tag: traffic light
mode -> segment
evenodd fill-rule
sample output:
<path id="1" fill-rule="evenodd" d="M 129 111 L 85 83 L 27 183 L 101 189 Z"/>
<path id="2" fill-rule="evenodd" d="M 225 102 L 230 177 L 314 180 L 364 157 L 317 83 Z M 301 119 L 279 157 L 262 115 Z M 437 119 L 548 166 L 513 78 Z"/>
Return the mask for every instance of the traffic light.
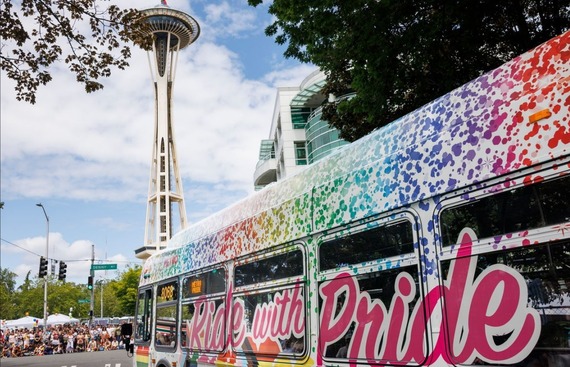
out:
<path id="1" fill-rule="evenodd" d="M 47 277 L 48 265 L 48 260 L 42 256 L 40 259 L 39 276 L 39 278 L 42 278 Z"/>
<path id="2" fill-rule="evenodd" d="M 61 261 L 60 261 L 59 265 L 59 269 L 58 280 L 63 281 L 65 281 L 66 275 L 67 264 L 65 262 Z"/>
<path id="3" fill-rule="evenodd" d="M 92 290 L 93 288 L 93 276 L 89 276 L 88 279 L 88 290 Z"/>

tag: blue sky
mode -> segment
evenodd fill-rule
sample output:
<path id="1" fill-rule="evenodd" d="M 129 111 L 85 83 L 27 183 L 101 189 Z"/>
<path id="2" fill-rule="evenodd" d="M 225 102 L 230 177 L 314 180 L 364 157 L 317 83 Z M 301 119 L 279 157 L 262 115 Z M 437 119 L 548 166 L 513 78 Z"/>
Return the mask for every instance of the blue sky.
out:
<path id="1" fill-rule="evenodd" d="M 143 245 L 150 162 L 152 150 L 153 98 L 150 73 L 146 53 L 135 49 L 130 68 L 125 71 L 115 70 L 111 78 L 104 80 L 105 90 L 87 95 L 62 63 L 52 68 L 54 80 L 38 92 L 36 105 L 16 101 L 12 83 L 2 75 L 1 84 L 0 148 L 1 160 L 0 195 L 5 207 L 0 212 L 1 266 L 16 273 L 20 284 L 29 270 L 33 278 L 37 276 L 40 255 L 44 255 L 46 243 L 46 218 L 37 203 L 42 203 L 49 217 L 49 257 L 68 263 L 68 281 L 85 283 L 89 272 L 91 252 L 94 243 L 96 260 L 117 263 L 121 270 L 127 265 L 140 264 L 133 251 Z M 264 35 L 264 29 L 271 21 L 266 4 L 253 8 L 244 0 L 209 1 L 169 0 L 169 7 L 190 13 L 201 24 L 201 38 L 180 53 L 174 89 L 174 127 L 189 222 L 195 222 L 252 193 L 253 174 L 257 160 L 260 140 L 268 137 L 275 100 L 277 87 L 296 86 L 316 67 L 282 57 L 284 48 Z M 121 6 L 143 9 L 159 4 L 160 0 L 121 0 Z M 96 277 L 113 278 L 116 273 L 96 272 Z"/>

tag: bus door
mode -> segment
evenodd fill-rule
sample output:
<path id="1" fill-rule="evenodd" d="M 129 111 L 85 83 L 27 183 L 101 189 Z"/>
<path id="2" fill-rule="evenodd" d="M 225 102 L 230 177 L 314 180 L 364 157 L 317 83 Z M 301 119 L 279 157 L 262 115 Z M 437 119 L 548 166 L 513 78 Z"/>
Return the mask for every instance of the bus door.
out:
<path id="1" fill-rule="evenodd" d="M 139 289 L 135 319 L 135 328 L 134 332 L 135 344 L 135 355 L 136 367 L 146 367 L 150 365 L 149 353 L 149 349 L 151 337 L 151 332 L 153 320 L 152 321 L 153 298 L 153 292 L 152 288 Z"/>
<path id="2" fill-rule="evenodd" d="M 174 279 L 158 284 L 156 291 L 156 307 L 154 335 L 150 352 L 150 359 L 156 361 L 156 365 L 163 365 L 167 366 L 182 365 L 182 359 L 180 353 L 177 353 L 178 343 L 178 301 L 179 297 L 178 284 L 178 280 Z"/>

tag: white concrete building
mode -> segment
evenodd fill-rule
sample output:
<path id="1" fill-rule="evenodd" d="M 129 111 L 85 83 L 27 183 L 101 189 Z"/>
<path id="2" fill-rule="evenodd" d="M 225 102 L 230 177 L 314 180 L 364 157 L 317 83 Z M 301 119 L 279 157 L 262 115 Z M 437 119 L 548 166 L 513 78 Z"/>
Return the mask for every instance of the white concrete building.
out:
<path id="1" fill-rule="evenodd" d="M 261 142 L 259 159 L 254 174 L 254 187 L 258 190 L 269 184 L 294 174 L 308 164 L 315 162 L 329 154 L 337 148 L 348 143 L 338 137 L 338 130 L 330 127 L 327 122 L 321 119 L 321 106 L 326 97 L 320 92 L 325 83 L 325 75 L 320 70 L 316 70 L 304 79 L 300 86 L 278 88 L 272 121 L 270 129 L 269 138 Z"/>

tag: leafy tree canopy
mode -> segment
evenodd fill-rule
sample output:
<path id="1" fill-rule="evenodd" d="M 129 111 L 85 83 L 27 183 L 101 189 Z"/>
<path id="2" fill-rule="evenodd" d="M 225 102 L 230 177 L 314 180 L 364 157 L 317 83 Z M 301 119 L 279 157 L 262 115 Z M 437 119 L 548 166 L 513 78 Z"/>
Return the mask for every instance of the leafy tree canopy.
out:
<path id="1" fill-rule="evenodd" d="M 16 274 L 8 269 L 2 268 L 0 271 L 0 309 L 2 313 L 0 319 L 5 318 L 15 318 L 16 314 L 16 305 L 13 298 L 15 292 L 16 278 Z"/>
<path id="2" fill-rule="evenodd" d="M 567 30 L 570 25 L 570 0 L 465 0 L 461 1 L 441 0 L 274 0 L 268 10 L 277 19 L 265 29 L 268 36 L 274 36 L 277 43 L 287 45 L 285 56 L 315 64 L 327 74 L 327 83 L 323 90 L 325 95 L 343 96 L 348 92 L 356 92 L 355 98 L 326 102 L 323 106 L 323 117 L 341 132 L 341 138 L 352 141 L 390 122 L 543 42 Z M 257 7 L 263 0 L 247 0 L 250 5 Z"/>
<path id="3" fill-rule="evenodd" d="M 140 278 L 142 268 L 139 265 L 132 268 L 128 268 L 123 272 L 118 280 L 112 284 L 114 294 L 120 310 L 123 315 L 134 315 L 136 306 L 138 285 Z"/>
<path id="4" fill-rule="evenodd" d="M 141 41 L 145 25 L 139 12 L 134 9 L 121 9 L 114 4 L 101 9 L 102 0 L 1 0 L 0 17 L 0 33 L 2 41 L 0 64 L 7 77 L 16 81 L 16 98 L 33 104 L 36 100 L 36 94 L 38 87 L 51 81 L 50 67 L 55 63 L 62 60 L 67 64 L 70 71 L 75 74 L 77 81 L 83 84 L 87 93 L 104 88 L 99 79 L 110 76 L 112 67 L 123 69 L 127 67 L 131 52 L 127 41 L 140 41 L 142 45 L 149 41 Z"/>
<path id="5" fill-rule="evenodd" d="M 14 319 L 28 315 L 43 317 L 44 279 L 34 276 L 30 277 L 31 273 L 28 273 L 23 283 L 16 290 L 16 274 L 8 269 L 0 269 L 0 319 Z M 98 317 L 102 314 L 106 317 L 134 316 L 137 297 L 137 289 L 142 267 L 138 266 L 128 267 L 123 271 L 119 273 L 116 279 L 97 281 L 94 291 L 94 316 Z M 90 300 L 91 292 L 87 288 L 86 284 L 80 284 L 58 281 L 56 275 L 47 277 L 48 291 L 48 314 L 60 313 L 65 314 L 72 313 L 72 316 L 83 319 L 89 317 L 90 303 L 82 301 Z"/>

